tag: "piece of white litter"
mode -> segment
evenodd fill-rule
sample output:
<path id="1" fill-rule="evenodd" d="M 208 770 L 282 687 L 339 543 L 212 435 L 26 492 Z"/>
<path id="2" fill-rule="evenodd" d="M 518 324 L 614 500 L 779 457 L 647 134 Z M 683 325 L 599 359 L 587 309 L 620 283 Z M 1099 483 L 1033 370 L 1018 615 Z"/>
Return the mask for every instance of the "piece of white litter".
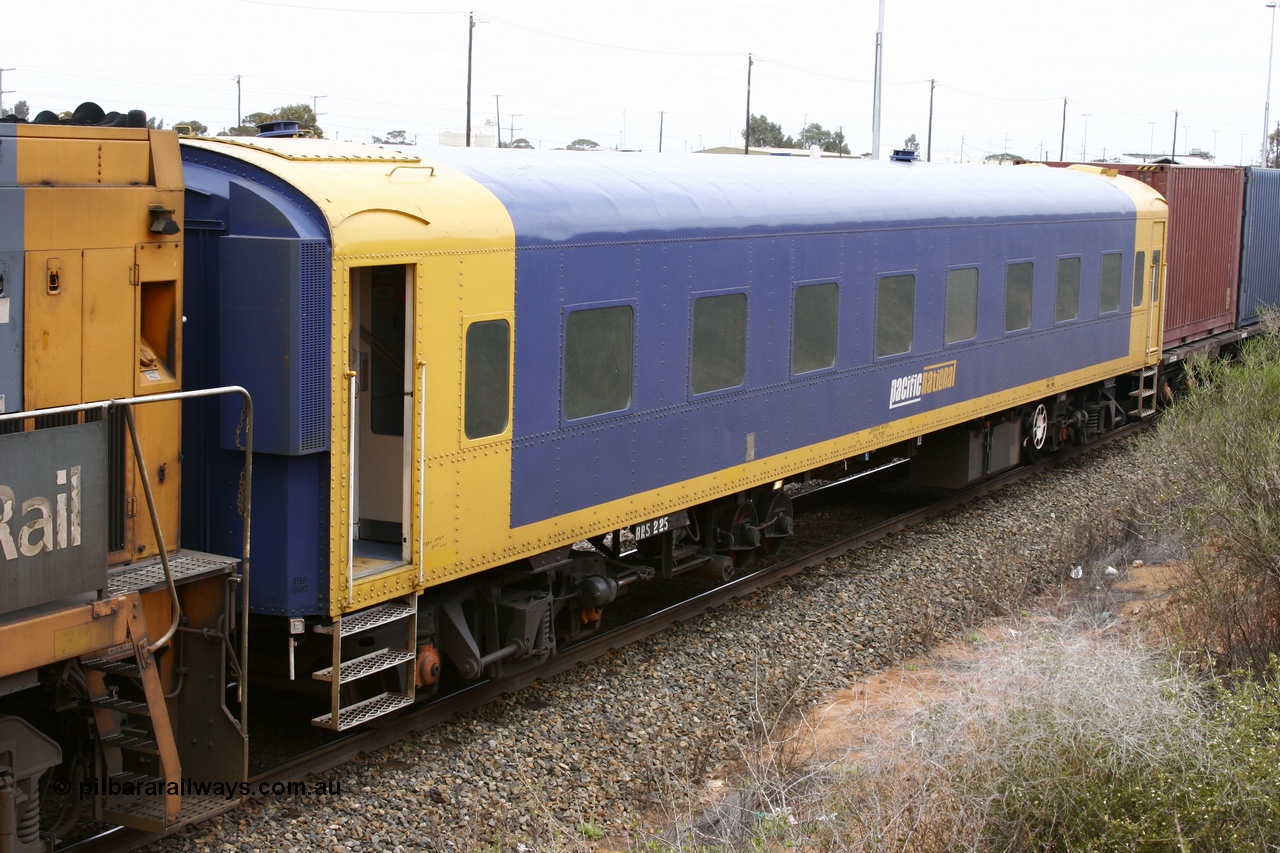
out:
<path id="1" fill-rule="evenodd" d="M 1083 571 L 1082 566 L 1076 566 L 1071 569 L 1070 574 L 1071 579 L 1079 579 L 1083 576 Z"/>

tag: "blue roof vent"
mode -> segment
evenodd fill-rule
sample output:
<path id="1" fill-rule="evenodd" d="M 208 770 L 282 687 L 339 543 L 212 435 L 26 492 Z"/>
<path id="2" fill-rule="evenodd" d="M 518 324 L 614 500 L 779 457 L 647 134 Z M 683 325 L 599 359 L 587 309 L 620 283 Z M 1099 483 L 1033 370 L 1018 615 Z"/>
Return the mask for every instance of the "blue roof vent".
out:
<path id="1" fill-rule="evenodd" d="M 913 162 L 917 159 L 915 150 L 909 149 L 898 149 L 893 151 L 889 159 L 894 162 Z"/>
<path id="2" fill-rule="evenodd" d="M 296 137 L 310 135 L 308 131 L 302 130 L 298 122 L 294 120 L 277 120 L 258 125 L 258 137 Z"/>

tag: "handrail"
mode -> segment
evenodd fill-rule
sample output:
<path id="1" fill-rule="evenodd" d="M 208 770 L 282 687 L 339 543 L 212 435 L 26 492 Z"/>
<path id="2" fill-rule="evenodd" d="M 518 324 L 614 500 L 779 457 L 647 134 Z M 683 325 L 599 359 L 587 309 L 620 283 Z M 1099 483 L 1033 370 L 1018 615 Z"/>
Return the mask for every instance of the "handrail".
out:
<path id="1" fill-rule="evenodd" d="M 104 414 L 113 407 L 123 407 L 131 434 L 135 458 L 142 476 L 143 487 L 173 607 L 173 617 L 168 631 L 158 640 L 148 645 L 147 651 L 154 652 L 168 643 L 177 629 L 181 615 L 176 590 L 143 457 L 132 412 L 132 405 L 190 399 L 238 393 L 244 400 L 243 419 L 245 426 L 245 465 L 242 471 L 238 507 L 243 520 L 243 534 L 241 564 L 240 677 L 238 690 L 243 701 L 243 674 L 247 668 L 249 593 L 250 544 L 253 419 L 252 399 L 248 391 L 240 386 L 223 386 L 214 388 L 173 392 L 54 407 L 31 411 L 0 413 L 0 422 L 98 410 Z M 247 709 L 241 700 L 241 727 L 247 727 Z"/>

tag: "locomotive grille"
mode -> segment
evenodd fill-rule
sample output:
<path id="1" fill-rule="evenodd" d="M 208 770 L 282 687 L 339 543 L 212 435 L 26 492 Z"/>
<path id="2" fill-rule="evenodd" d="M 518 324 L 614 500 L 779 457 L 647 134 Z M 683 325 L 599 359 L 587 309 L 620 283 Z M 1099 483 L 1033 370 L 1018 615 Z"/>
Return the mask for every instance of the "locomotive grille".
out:
<path id="1" fill-rule="evenodd" d="M 328 322 L 329 267 L 327 245 L 322 241 L 303 241 L 300 248 L 300 352 L 301 362 L 299 374 L 299 450 L 304 453 L 324 449 L 328 441 Z"/>

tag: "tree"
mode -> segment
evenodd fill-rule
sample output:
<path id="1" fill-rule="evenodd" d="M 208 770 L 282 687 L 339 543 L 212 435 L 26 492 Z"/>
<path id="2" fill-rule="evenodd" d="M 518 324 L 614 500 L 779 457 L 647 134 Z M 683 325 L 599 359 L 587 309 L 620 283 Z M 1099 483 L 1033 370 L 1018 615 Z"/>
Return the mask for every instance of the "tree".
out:
<path id="1" fill-rule="evenodd" d="M 1276 130 L 1269 134 L 1266 158 L 1264 166 L 1273 168 L 1280 167 L 1280 125 Z"/>
<path id="2" fill-rule="evenodd" d="M 323 138 L 322 129 L 318 126 L 313 108 L 305 103 L 301 103 L 279 107 L 274 114 L 274 120 L 296 121 L 300 127 L 309 129 L 315 138 Z"/>
<path id="3" fill-rule="evenodd" d="M 565 147 L 568 150 L 583 151 L 589 151 L 599 150 L 600 147 L 598 143 L 592 140 L 583 138 L 578 138 Z"/>
<path id="4" fill-rule="evenodd" d="M 805 148 L 815 145 L 819 146 L 822 151 L 830 153 L 847 154 L 851 153 L 844 139 L 842 131 L 831 131 L 824 129 L 819 123 L 809 123 L 802 132 L 800 141 L 796 147 Z"/>
<path id="5" fill-rule="evenodd" d="M 323 132 L 315 122 L 315 114 L 311 106 L 304 104 L 295 104 L 280 107 L 272 113 L 260 112 L 251 113 L 243 117 L 242 124 L 219 134 L 229 136 L 257 136 L 259 125 L 277 121 L 296 121 L 300 128 L 309 130 L 314 137 L 323 139 Z"/>
<path id="6" fill-rule="evenodd" d="M 794 139 L 789 136 L 784 136 L 780 125 L 769 121 L 766 116 L 751 114 L 749 121 L 748 130 L 744 132 L 746 141 L 749 147 L 791 148 L 796 146 Z"/>
<path id="7" fill-rule="evenodd" d="M 408 144 L 407 132 L 401 129 L 389 131 L 384 141 L 389 144 Z"/>
<path id="8" fill-rule="evenodd" d="M 913 132 L 904 142 L 904 149 L 915 152 L 920 150 L 920 144 L 915 134 Z"/>
<path id="9" fill-rule="evenodd" d="M 519 149 L 532 149 L 533 147 L 529 140 L 522 138 L 518 138 L 510 143 L 509 147 Z"/>
<path id="10" fill-rule="evenodd" d="M 174 125 L 175 129 L 181 126 L 189 127 L 191 135 L 200 136 L 208 136 L 209 128 L 201 122 L 197 120 L 178 121 Z"/>
<path id="11" fill-rule="evenodd" d="M 13 116 L 24 121 L 28 120 L 30 112 L 29 106 L 27 100 L 19 100 L 11 110 L 7 108 L 2 112 L 0 112 L 0 117 Z"/>
<path id="12" fill-rule="evenodd" d="M 161 118 L 157 118 L 153 116 L 147 118 L 147 128 L 151 130 L 164 130 L 164 120 Z"/>

